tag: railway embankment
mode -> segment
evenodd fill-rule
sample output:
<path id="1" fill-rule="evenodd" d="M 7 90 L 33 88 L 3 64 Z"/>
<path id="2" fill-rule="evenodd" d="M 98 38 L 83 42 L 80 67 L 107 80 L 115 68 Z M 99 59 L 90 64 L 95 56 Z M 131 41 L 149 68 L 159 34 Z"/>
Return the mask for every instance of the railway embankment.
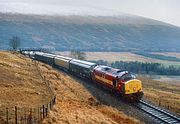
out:
<path id="1" fill-rule="evenodd" d="M 48 65 L 38 62 L 34 62 L 34 61 L 19 54 L 7 52 L 0 52 L 0 73 L 1 71 L 0 78 L 0 102 L 1 100 L 0 107 L 0 120 L 3 124 L 6 120 L 6 112 L 10 114 L 10 109 L 5 109 L 12 107 L 13 110 L 12 117 L 9 116 L 8 119 L 13 119 L 11 120 L 16 121 L 16 113 L 17 115 L 17 121 L 21 121 L 28 118 L 29 116 L 36 112 L 41 114 L 43 116 L 46 116 L 46 113 L 43 115 L 42 112 L 45 111 L 51 107 L 49 103 L 47 108 L 47 103 L 51 102 L 52 95 L 50 91 L 51 91 L 47 85 L 49 84 L 52 86 L 53 92 L 56 96 L 56 103 L 48 114 L 46 119 L 41 123 L 45 124 L 50 123 L 57 124 L 62 123 L 68 123 L 72 124 L 77 123 L 105 123 L 109 124 L 124 123 L 141 123 L 138 119 L 132 118 L 120 111 L 115 107 L 104 103 L 98 100 L 85 86 L 80 83 L 78 79 L 74 79 L 74 78 L 62 72 L 58 71 L 54 69 Z M 44 110 L 42 106 L 40 110 L 33 109 L 40 106 L 44 105 Z M 44 118 L 37 115 L 37 118 Z M 31 109 L 21 109 L 26 107 Z M 15 112 L 16 106 L 18 111 Z M 93 90 L 97 93 L 98 91 Z"/>
<path id="2" fill-rule="evenodd" d="M 7 52 L 2 52 L 1 50 L 0 55 L 0 122 L 1 124 L 8 123 L 32 123 L 36 124 L 41 123 L 46 116 L 48 112 L 49 111 L 50 111 L 55 103 L 55 99 L 56 99 L 54 92 L 52 90 L 50 85 L 46 80 L 41 74 L 38 63 L 17 53 Z"/>
<path id="3" fill-rule="evenodd" d="M 116 98 L 105 92 L 93 85 L 89 84 L 90 82 L 83 81 L 80 79 L 59 70 L 56 70 L 49 66 L 43 64 L 43 66 L 41 66 L 41 70 L 42 70 L 44 75 L 51 83 L 54 88 L 57 95 L 57 99 L 56 104 L 53 109 L 49 114 L 47 118 L 44 120 L 43 124 L 53 123 L 57 123 L 57 124 L 61 123 L 78 124 L 82 123 L 87 124 L 101 123 L 112 124 L 126 123 L 129 124 L 134 123 L 134 124 L 138 123 L 142 123 L 143 122 L 139 120 L 129 116 L 115 106 L 112 105 L 114 104 L 111 100 Z M 108 102 L 103 101 L 103 100 L 107 100 Z M 118 100 L 115 102 L 118 103 Z M 121 106 L 120 104 L 117 106 Z M 43 63 L 38 63 L 41 64 Z"/>
<path id="4" fill-rule="evenodd" d="M 151 117 L 149 117 L 138 110 L 134 107 L 118 99 L 110 93 L 107 92 L 96 86 L 87 81 L 82 80 L 66 73 L 55 69 L 48 65 L 40 62 L 36 62 L 19 54 L 6 52 L 0 52 L 0 73 L 1 71 L 0 80 L 0 86 L 1 90 L 0 99 L 1 103 L 0 108 L 1 110 L 3 106 L 19 106 L 19 108 L 26 107 L 26 106 L 30 107 L 39 106 L 44 104 L 51 100 L 52 94 L 51 90 L 53 90 L 53 94 L 56 94 L 56 103 L 45 119 L 42 123 L 47 124 L 51 123 L 54 124 L 60 124 L 58 123 L 66 124 L 95 123 L 104 123 L 108 124 L 125 123 L 130 124 L 135 123 L 154 123 Z M 172 103 L 167 105 L 175 109 L 169 109 L 171 110 L 178 110 L 179 106 L 178 102 L 176 103 L 179 99 L 179 91 L 177 86 L 174 87 L 167 84 L 163 85 L 158 83 L 154 83 L 148 79 L 141 78 L 144 83 L 143 87 L 145 92 L 145 99 L 150 101 L 156 105 L 156 100 L 162 99 L 159 96 L 163 95 L 164 100 L 166 100 L 165 97 L 169 99 L 168 103 Z M 2 117 L 2 111 L 0 114 L 0 122 L 6 121 Z M 48 85 L 51 85 L 52 89 L 49 89 Z M 164 101 L 160 101 L 162 107 Z M 22 113 L 26 113 L 26 111 L 19 111 Z M 171 97 L 168 95 L 175 93 Z M 6 107 L 2 109 L 6 111 Z M 34 109 L 32 109 L 33 114 Z M 178 113 L 178 111 L 173 112 Z M 161 93 L 167 92 L 164 94 Z"/>

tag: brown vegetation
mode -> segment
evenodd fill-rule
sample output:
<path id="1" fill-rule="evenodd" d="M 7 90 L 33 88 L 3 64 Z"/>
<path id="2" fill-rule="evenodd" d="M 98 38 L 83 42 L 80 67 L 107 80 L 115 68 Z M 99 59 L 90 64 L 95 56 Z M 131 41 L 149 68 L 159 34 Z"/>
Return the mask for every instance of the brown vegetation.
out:
<path id="1" fill-rule="evenodd" d="M 70 123 L 72 124 L 77 123 L 86 123 L 90 124 L 99 123 L 113 124 L 120 123 L 129 123 L 127 124 L 135 123 L 139 123 L 139 121 L 135 119 L 129 117 L 115 108 L 101 103 L 81 84 L 76 80 L 64 73 L 55 70 L 51 67 L 45 64 L 39 63 L 37 64 L 33 61 L 18 54 L 14 53 L 14 54 L 7 52 L 0 52 L 0 73 L 1 71 L 0 80 L 0 86 L 1 90 L 0 99 L 1 103 L 0 108 L 2 107 L 2 103 L 5 106 L 13 106 L 17 105 L 21 107 L 26 106 L 33 106 L 38 105 L 46 101 L 45 100 L 50 98 L 49 92 L 37 70 L 37 66 L 39 67 L 43 75 L 47 81 L 51 82 L 52 85 L 55 91 L 57 96 L 57 100 L 55 105 L 52 111 L 48 115 L 48 117 L 44 120 L 43 124 L 53 123 L 51 124 Z M 0 119 L 0 124 L 3 120 Z"/>
<path id="2" fill-rule="evenodd" d="M 79 80 L 74 79 L 66 74 L 63 73 L 58 71 L 53 70 L 51 67 L 44 65 L 46 66 L 41 66 L 41 68 L 44 73 L 46 77 L 52 84 L 56 92 L 57 96 L 57 102 L 53 110 L 49 113 L 48 117 L 43 123 L 43 124 L 54 123 L 54 124 L 58 123 L 67 123 L 72 124 L 77 123 L 81 123 L 85 124 L 86 123 L 90 124 L 99 123 L 113 124 L 120 123 L 139 123 L 138 121 L 134 119 L 127 116 L 121 112 L 117 110 L 117 109 L 110 106 L 104 105 L 97 100 L 83 85 L 79 83 Z"/>
<path id="3" fill-rule="evenodd" d="M 157 81 L 150 79 L 142 77 L 140 77 L 143 83 L 143 90 L 145 94 L 144 95 L 144 99 L 145 99 L 159 106 L 163 107 L 180 115 L 180 84 L 168 83 Z"/>
<path id="4" fill-rule="evenodd" d="M 96 60 L 94 61 L 100 60 L 104 60 L 109 62 L 122 61 L 131 61 L 146 62 L 161 63 L 167 65 L 178 65 L 179 67 L 180 63 L 180 62 L 176 62 L 163 60 L 155 59 L 146 57 L 139 55 L 129 52 L 85 52 L 87 57 L 87 60 Z M 70 54 L 70 52 L 66 51 L 68 52 L 59 52 L 57 53 L 65 56 L 69 56 Z M 180 56 L 179 55 L 178 53 L 172 53 L 172 55 L 176 56 Z M 167 53 L 161 53 L 163 55 Z M 171 55 L 170 52 L 168 55 L 172 56 Z"/>
<path id="5" fill-rule="evenodd" d="M 180 58 L 180 53 L 178 52 L 153 52 L 153 54 L 163 55 L 166 56 L 170 56 Z"/>
<path id="6" fill-rule="evenodd" d="M 37 106 L 42 104 L 47 101 L 46 100 L 50 99 L 50 96 L 46 86 L 43 82 L 43 80 L 41 79 L 36 67 L 35 63 L 31 60 L 27 58 L 26 59 L 20 55 L 16 53 L 2 52 L 0 52 L 0 100 L 1 106 L 11 107 L 17 105 L 15 106 L 28 107 L 32 107 Z"/>

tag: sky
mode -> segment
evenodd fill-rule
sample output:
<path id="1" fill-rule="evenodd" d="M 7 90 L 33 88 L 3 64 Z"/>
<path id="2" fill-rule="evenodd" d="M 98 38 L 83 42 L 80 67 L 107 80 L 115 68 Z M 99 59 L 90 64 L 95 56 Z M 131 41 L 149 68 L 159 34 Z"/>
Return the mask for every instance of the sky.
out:
<path id="1" fill-rule="evenodd" d="M 165 22 L 178 26 L 180 26 L 180 0 L 0 0 L 0 12 L 10 12 L 14 13 L 31 14 L 38 14 L 59 15 L 85 15 L 104 16 L 110 16 L 121 15 L 125 13 L 141 16 Z"/>

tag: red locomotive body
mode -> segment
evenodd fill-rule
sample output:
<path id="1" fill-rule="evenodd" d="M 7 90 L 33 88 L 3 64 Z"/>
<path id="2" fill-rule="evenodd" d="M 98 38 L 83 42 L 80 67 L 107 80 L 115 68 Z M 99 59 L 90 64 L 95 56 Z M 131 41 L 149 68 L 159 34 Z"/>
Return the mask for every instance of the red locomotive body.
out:
<path id="1" fill-rule="evenodd" d="M 117 93 L 122 95 L 126 97 L 131 100 L 137 100 L 141 99 L 143 93 L 142 92 L 142 85 L 140 80 L 137 80 L 135 76 L 129 72 L 125 70 L 121 70 L 112 68 L 107 66 L 96 66 L 93 71 L 92 78 L 94 81 L 100 83 L 104 86 L 108 87 Z"/>

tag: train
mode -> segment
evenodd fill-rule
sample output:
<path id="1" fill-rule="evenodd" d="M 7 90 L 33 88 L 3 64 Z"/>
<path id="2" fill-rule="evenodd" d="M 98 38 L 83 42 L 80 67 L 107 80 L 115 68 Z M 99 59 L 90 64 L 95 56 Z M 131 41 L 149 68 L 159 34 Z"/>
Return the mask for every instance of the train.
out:
<path id="1" fill-rule="evenodd" d="M 90 82 L 93 82 L 112 91 L 114 93 L 118 95 L 122 96 L 122 98 L 130 102 L 133 102 L 141 100 L 142 96 L 143 96 L 142 83 L 135 75 L 127 70 L 122 69 L 118 69 L 103 65 L 99 65 L 95 63 L 82 60 L 74 59 L 72 58 L 59 55 L 50 54 L 50 53 L 27 51 L 23 51 L 22 53 L 27 56 L 35 60 L 43 62 L 68 72 L 76 76 L 86 79 L 90 80 Z"/>

